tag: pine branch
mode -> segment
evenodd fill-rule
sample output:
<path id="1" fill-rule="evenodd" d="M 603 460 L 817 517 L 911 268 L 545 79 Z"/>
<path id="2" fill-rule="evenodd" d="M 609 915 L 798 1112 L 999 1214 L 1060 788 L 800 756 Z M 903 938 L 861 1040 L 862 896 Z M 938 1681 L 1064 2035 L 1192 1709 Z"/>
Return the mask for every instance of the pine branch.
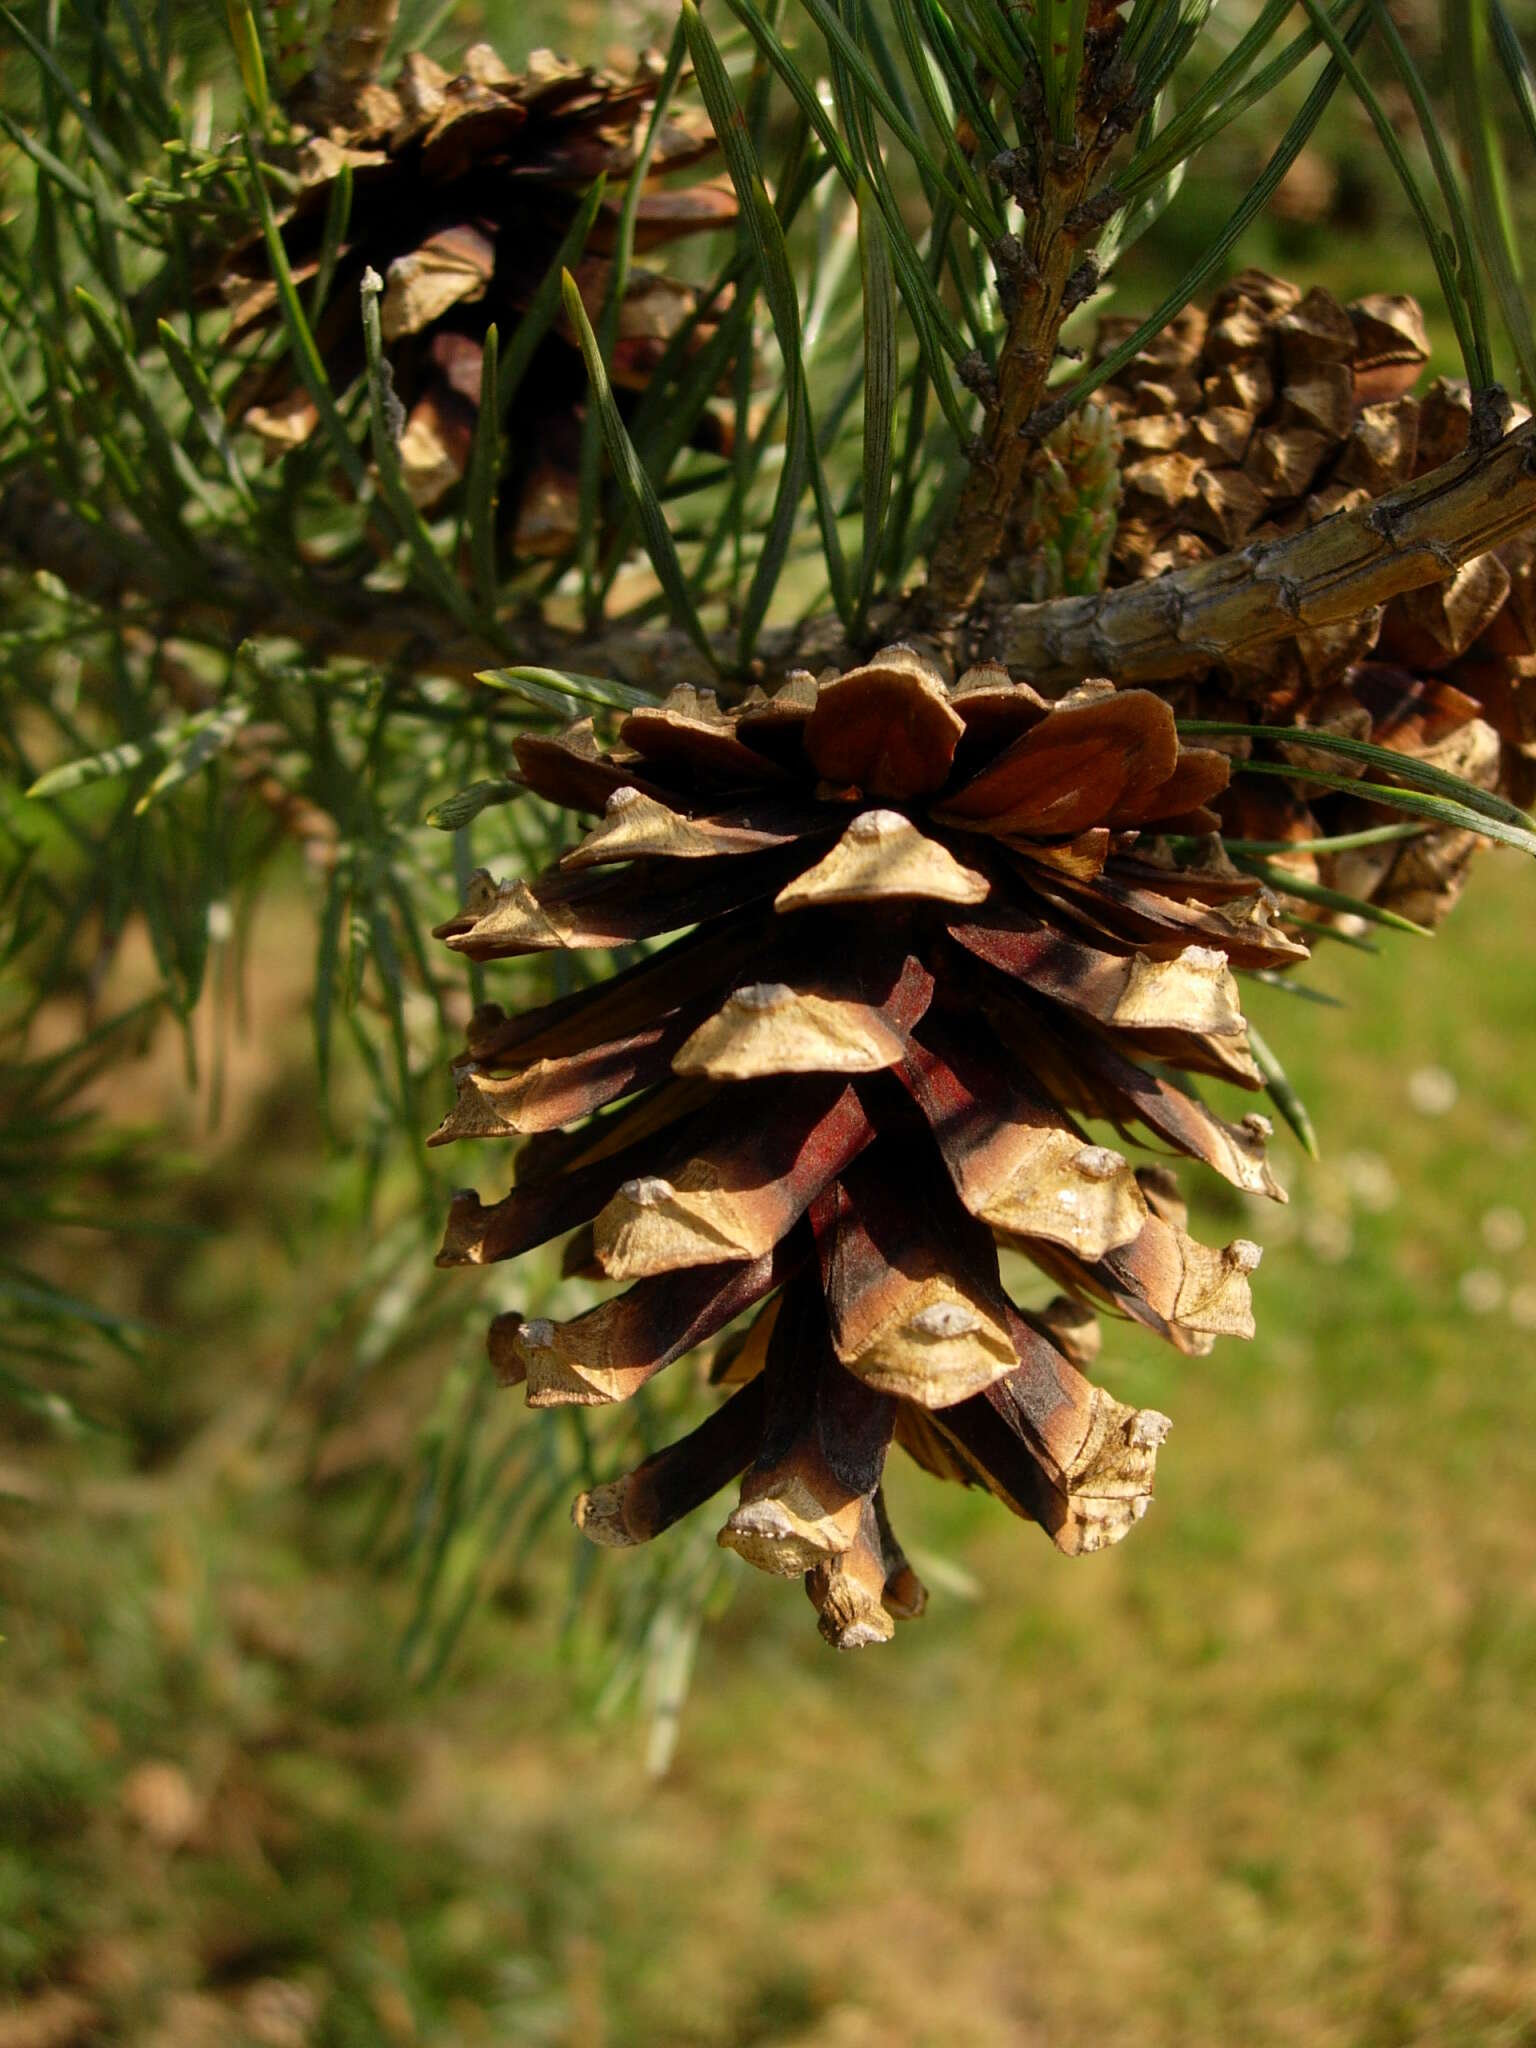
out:
<path id="1" fill-rule="evenodd" d="M 339 858 L 337 821 L 288 784 L 278 772 L 271 733 L 241 725 L 228 742 L 227 752 L 235 777 L 273 817 L 282 831 L 298 844 L 313 867 L 329 871 Z M 185 711 L 194 714 L 213 710 L 219 701 L 216 692 L 165 643 L 140 628 L 126 628 L 124 634 L 124 648 L 149 660 L 171 698 Z"/>
<path id="2" fill-rule="evenodd" d="M 1123 686 L 1184 675 L 1199 667 L 1238 660 L 1266 644 L 1361 616 L 1403 592 L 1448 579 L 1466 563 L 1536 524 L 1536 422 L 1529 422 L 1481 453 L 1464 454 L 1372 503 L 1287 538 L 1255 542 L 1217 559 L 1111 592 L 1016 606 L 1002 619 L 993 644 L 1001 658 L 1043 689 L 1067 685 L 1092 675 L 1111 675 Z"/>
<path id="3" fill-rule="evenodd" d="M 305 116 L 323 129 L 334 123 L 346 124 L 354 115 L 360 94 L 377 79 L 399 15 L 399 0 L 335 0 L 316 54 L 315 69 L 297 96 Z"/>
<path id="4" fill-rule="evenodd" d="M 954 519 L 931 561 L 924 609 L 934 625 L 952 623 L 974 608 L 990 566 L 1000 552 L 1031 461 L 1044 434 L 1057 422 L 1057 410 L 1044 402 L 1064 320 L 1097 289 L 1098 272 L 1089 252 L 1117 202 L 1112 190 L 1095 194 L 1110 152 L 1128 122 L 1126 83 L 1109 69 L 1096 90 L 1084 94 L 1074 140 L 1005 152 L 991 167 L 1025 209 L 1024 234 L 1002 236 L 990 250 L 1008 320 L 994 384 L 983 384 L 987 415 Z"/>
<path id="5" fill-rule="evenodd" d="M 1267 644 L 1359 616 L 1403 592 L 1449 579 L 1462 566 L 1536 524 L 1536 422 L 1529 422 L 1481 453 L 1464 454 L 1371 504 L 1279 541 L 1256 542 L 1207 563 L 1103 594 L 972 612 L 966 624 L 973 647 L 990 650 L 1041 688 L 1060 689 L 1092 675 L 1112 675 L 1122 684 L 1153 682 L 1243 658 Z M 416 668 L 466 681 L 503 660 L 499 650 L 418 598 L 318 588 L 308 602 L 271 589 L 248 563 L 233 555 L 209 555 L 206 576 L 194 596 L 151 541 L 127 528 L 115 530 L 112 554 L 104 552 L 102 529 L 49 499 L 35 481 L 0 495 L 0 553 L 50 572 L 78 595 L 119 602 L 129 591 L 158 608 L 163 631 L 225 644 L 249 631 L 298 640 L 312 651 Z M 645 686 L 709 679 L 699 654 L 681 633 L 621 629 L 584 636 L 531 618 L 517 624 L 519 647 L 529 662 L 617 675 Z M 877 612 L 862 645 L 849 642 L 833 616 L 815 618 L 763 640 L 757 671 L 771 677 L 788 667 L 849 659 L 903 630 Z M 735 636 L 714 638 L 721 661 L 728 661 Z"/>
<path id="6" fill-rule="evenodd" d="M 191 589 L 182 566 L 125 517 L 104 525 L 53 499 L 41 478 L 23 474 L 0 495 L 0 559 L 54 575 L 75 594 L 111 611 L 135 596 L 153 609 L 163 633 L 226 646 L 252 633 L 298 641 L 314 654 L 348 656 L 385 666 L 408 665 L 465 679 L 505 658 L 503 649 L 464 630 L 456 619 L 413 596 L 383 594 L 349 582 L 314 583 L 306 593 L 273 586 L 255 563 L 235 549 L 205 546 L 200 550 L 198 583 Z M 533 624 L 520 633 L 520 644 L 550 657 L 568 642 Z"/>

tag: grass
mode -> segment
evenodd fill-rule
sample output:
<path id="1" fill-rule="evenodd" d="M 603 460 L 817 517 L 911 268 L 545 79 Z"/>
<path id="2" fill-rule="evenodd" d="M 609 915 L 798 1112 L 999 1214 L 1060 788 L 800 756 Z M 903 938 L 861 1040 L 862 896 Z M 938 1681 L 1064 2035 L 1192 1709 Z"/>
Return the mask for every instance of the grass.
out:
<path id="1" fill-rule="evenodd" d="M 391 1449 L 386 1421 L 305 1487 L 305 1418 L 280 1393 L 316 1297 L 301 1261 L 284 1285 L 279 1220 L 321 1168 L 285 1095 L 284 1035 L 264 1030 L 249 1101 L 188 1202 L 219 1229 L 140 1274 L 167 1330 L 148 1381 L 122 1381 L 107 1434 L 4 1461 L 14 1498 L 1 1505 L 0 1976 L 16 2002 L 0 2041 L 623 2044 L 627 2048 L 1033 2045 L 1536 2043 L 1536 1763 L 1528 1737 L 1536 1642 L 1529 1448 L 1536 1425 L 1536 1245 L 1516 1243 L 1531 1206 L 1536 1084 L 1528 1056 L 1531 876 L 1495 855 L 1444 938 L 1392 942 L 1377 963 L 1334 949 L 1314 978 L 1352 1003 L 1337 1012 L 1254 991 L 1325 1138 L 1321 1167 L 1286 1150 L 1292 1209 L 1262 1219 L 1206 1193 L 1202 1234 L 1268 1236 L 1257 1344 L 1185 1362 L 1112 1334 L 1102 1378 L 1175 1416 L 1154 1516 L 1108 1557 L 1069 1562 L 990 1504 L 899 1471 L 901 1525 L 962 1584 L 887 1650 L 834 1660 L 795 1589 L 752 1579 L 705 1639 L 673 1773 L 657 1786 L 643 1776 L 644 1728 L 592 1715 L 590 1675 L 560 1646 L 554 1600 L 562 1538 L 473 1621 L 442 1687 L 413 1692 L 395 1664 L 407 1592 L 365 1562 L 366 1475 Z"/>

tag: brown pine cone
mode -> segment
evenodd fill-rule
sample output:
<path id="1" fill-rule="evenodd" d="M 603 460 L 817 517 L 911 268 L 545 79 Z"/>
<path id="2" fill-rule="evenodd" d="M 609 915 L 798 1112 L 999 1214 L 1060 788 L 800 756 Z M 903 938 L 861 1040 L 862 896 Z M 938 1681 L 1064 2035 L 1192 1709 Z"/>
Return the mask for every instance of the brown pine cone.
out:
<path id="1" fill-rule="evenodd" d="M 1281 743 L 1280 752 L 1300 765 L 1350 775 L 1350 760 L 1306 745 L 1307 731 L 1323 731 L 1361 740 L 1451 773 L 1481 789 L 1503 788 L 1501 743 L 1478 702 L 1456 685 L 1435 676 L 1419 677 L 1397 664 L 1373 662 L 1358 665 L 1311 705 L 1292 742 Z M 1486 843 L 1476 832 L 1437 826 L 1412 826 L 1410 836 L 1364 847 L 1272 857 L 1275 866 L 1433 928 L 1459 901 L 1473 854 Z M 1405 823 L 1399 813 L 1371 799 L 1375 770 L 1356 776 L 1352 793 L 1321 790 L 1300 778 L 1293 784 L 1240 780 L 1216 800 L 1226 840 L 1299 843 Z M 1299 903 L 1308 918 L 1319 917 L 1317 907 Z"/>
<path id="2" fill-rule="evenodd" d="M 1116 553 L 1114 580 L 1126 581 L 1228 550 L 1259 532 L 1292 530 L 1348 501 L 1346 492 L 1374 495 L 1413 474 L 1415 410 L 1396 410 L 1429 357 L 1422 312 L 1410 297 L 1374 295 L 1342 308 L 1322 287 L 1309 290 L 1248 270 L 1223 287 L 1207 315 L 1190 306 L 1104 388 L 1117 414 L 1126 451 L 1126 516 Z M 1136 322 L 1123 318 L 1101 321 L 1096 354 L 1105 356 Z"/>
<path id="3" fill-rule="evenodd" d="M 1469 563 L 1444 585 L 1431 586 L 1394 599 L 1385 609 L 1379 649 L 1413 674 L 1442 707 L 1457 706 L 1482 725 L 1476 778 L 1527 809 L 1536 797 L 1536 544 L 1523 536 Z"/>
<path id="4" fill-rule="evenodd" d="M 417 505 L 430 509 L 464 479 L 480 404 L 484 336 L 494 322 L 504 345 L 528 307 L 592 181 L 604 173 L 610 183 L 575 276 L 589 315 L 596 322 L 609 289 L 614 229 L 655 99 L 661 67 L 647 60 L 628 78 L 572 66 L 542 50 L 515 76 L 482 44 L 453 78 L 420 53 L 407 58 L 393 87 L 368 85 L 357 96 L 354 124 L 308 134 L 297 154 L 298 191 L 280 222 L 285 249 L 301 288 L 316 275 L 335 179 L 350 166 L 354 190 L 343 246 L 316 338 L 334 388 L 345 390 L 364 368 L 357 286 L 370 267 L 384 279 L 381 317 L 385 349 L 406 420 L 399 451 L 407 485 Z M 571 547 L 577 526 L 581 413 L 587 382 L 574 335 L 558 324 L 538 348 L 506 420 L 510 470 L 502 485 L 501 508 L 515 554 L 558 557 Z M 710 179 L 680 189 L 665 181 L 714 154 L 714 137 L 701 113 L 683 108 L 664 122 L 638 208 L 635 248 L 642 252 L 734 220 L 737 206 L 728 180 Z M 692 286 L 636 265 L 629 274 L 610 373 L 622 403 L 645 387 L 667 344 L 699 306 Z M 308 440 L 319 424 L 313 404 L 288 359 L 257 369 L 238 386 L 231 412 L 280 452 Z M 278 321 L 277 300 L 263 242 L 259 236 L 220 256 L 205 290 L 231 301 L 230 345 Z M 718 308 L 696 330 L 698 346 L 708 340 Z"/>
<path id="5" fill-rule="evenodd" d="M 1327 294 L 1247 271 L 1229 283 L 1206 314 L 1189 308 L 1105 388 L 1124 444 L 1124 513 L 1115 540 L 1110 583 L 1132 582 L 1356 507 L 1456 457 L 1469 441 L 1473 402 L 1465 384 L 1440 378 L 1420 397 L 1412 389 L 1429 354 L 1421 310 L 1407 296 L 1371 295 L 1343 308 Z M 1197 715 L 1328 731 L 1417 756 L 1525 803 L 1536 790 L 1536 547 L 1522 539 L 1471 562 L 1446 583 L 1416 590 L 1346 625 L 1277 644 L 1255 659 L 1172 690 Z M 1289 862 L 1295 873 L 1432 925 L 1457 901 L 1478 836 L 1455 830 L 1429 829 L 1404 842 Z M 1266 785 L 1236 785 L 1218 805 L 1228 837 L 1272 843 L 1348 833 L 1393 821 L 1393 814 L 1369 803 L 1363 778 L 1359 796 L 1321 795 L 1299 780 L 1288 798 Z M 1105 355 L 1134 323 L 1102 322 L 1097 351 Z M 1315 765 L 1347 773 L 1345 761 L 1317 754 Z"/>
<path id="6" fill-rule="evenodd" d="M 565 1264 L 628 1286 L 569 1322 L 501 1315 L 489 1333 L 493 1364 L 537 1406 L 616 1402 L 753 1310 L 756 1318 L 716 1356 L 727 1398 L 695 1432 L 577 1502 L 576 1519 L 597 1542 L 647 1541 L 744 1473 L 720 1540 L 766 1571 L 804 1576 L 826 1636 L 843 1647 L 883 1638 L 922 1598 L 885 1521 L 880 1476 L 892 1441 L 940 1475 L 987 1488 L 1071 1554 L 1118 1541 L 1146 1508 L 1166 1418 L 1126 1407 L 1087 1380 L 1097 1306 L 1140 1322 L 1191 1353 L 1252 1328 L 1248 1281 L 1259 1251 L 1241 1239 L 1218 1252 L 1194 1242 L 1165 1168 L 1134 1168 L 1079 1121 L 1144 1127 L 1158 1145 L 1209 1163 L 1241 1190 L 1283 1198 L 1265 1163 L 1266 1119 L 1222 1120 L 1168 1070 L 1260 1087 L 1231 970 L 1290 964 L 1304 951 L 1270 922 L 1274 899 L 1253 879 L 1143 858 L 1144 831 L 1207 831 L 1230 768 L 1223 754 L 1181 747 L 1169 707 L 1153 694 L 1090 682 L 1052 706 L 998 668 L 972 669 L 952 689 L 911 649 L 896 645 L 846 674 L 800 675 L 727 711 L 689 688 L 625 718 L 616 745 L 599 747 L 590 723 L 514 742 L 522 781 L 542 798 L 600 820 L 557 866 L 531 881 L 476 879 L 465 907 L 438 935 L 471 959 L 643 943 L 692 927 L 614 977 L 523 1014 L 477 1013 L 457 1075 L 458 1099 L 435 1139 L 522 1138 L 512 1193 L 487 1207 L 472 1191 L 455 1198 L 440 1263 L 485 1264 L 571 1232 Z M 1019 1251 L 1064 1291 L 1046 1310 L 1020 1309 L 1004 1290 L 998 1251 Z"/>

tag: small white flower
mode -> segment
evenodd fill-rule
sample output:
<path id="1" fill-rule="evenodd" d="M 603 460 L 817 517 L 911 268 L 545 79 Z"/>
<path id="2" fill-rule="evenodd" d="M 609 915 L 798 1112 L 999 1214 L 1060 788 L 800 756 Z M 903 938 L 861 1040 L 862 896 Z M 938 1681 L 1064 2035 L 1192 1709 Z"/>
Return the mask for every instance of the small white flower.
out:
<path id="1" fill-rule="evenodd" d="M 1427 1065 L 1415 1070 L 1409 1077 L 1407 1087 L 1410 1104 L 1424 1116 L 1443 1116 L 1453 1109 L 1458 1099 L 1459 1089 L 1455 1076 L 1443 1066 Z"/>
<path id="2" fill-rule="evenodd" d="M 1525 1219 L 1519 1210 L 1509 1205 L 1499 1205 L 1487 1211 L 1481 1219 L 1481 1232 L 1484 1242 L 1490 1251 L 1502 1255 L 1509 1255 L 1519 1250 L 1526 1240 L 1527 1228 Z"/>
<path id="3" fill-rule="evenodd" d="M 1458 1282 L 1458 1296 L 1463 1307 L 1469 1314 L 1481 1316 L 1496 1312 L 1505 1302 L 1505 1284 L 1500 1275 L 1488 1268 L 1471 1268 L 1462 1274 Z"/>

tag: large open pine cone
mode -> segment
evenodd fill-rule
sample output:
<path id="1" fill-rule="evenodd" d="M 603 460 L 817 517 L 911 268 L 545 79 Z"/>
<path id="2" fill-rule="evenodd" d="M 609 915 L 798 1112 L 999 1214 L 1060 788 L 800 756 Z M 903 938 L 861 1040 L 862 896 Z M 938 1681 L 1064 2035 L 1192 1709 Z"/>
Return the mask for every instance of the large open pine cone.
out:
<path id="1" fill-rule="evenodd" d="M 696 1431 L 578 1502 L 577 1519 L 596 1541 L 629 1545 L 652 1537 L 745 1473 L 720 1540 L 769 1572 L 804 1575 L 828 1639 L 846 1646 L 883 1638 L 922 1598 L 883 1515 L 881 1469 L 893 1439 L 931 1472 L 987 1488 L 1073 1553 L 1118 1541 L 1148 1504 L 1165 1417 L 1125 1407 L 1082 1375 L 1097 1346 L 1093 1305 L 1133 1318 L 1190 1352 L 1251 1329 L 1249 1242 L 1214 1251 L 1192 1240 L 1166 1167 L 1133 1168 L 1078 1121 L 1143 1127 L 1161 1147 L 1206 1162 L 1242 1190 L 1281 1198 L 1265 1162 L 1266 1119 L 1222 1120 L 1171 1069 L 1259 1088 L 1232 970 L 1293 962 L 1303 950 L 1271 921 L 1273 899 L 1252 879 L 1146 859 L 1139 837 L 1151 828 L 1208 831 L 1230 764 L 1220 753 L 1181 747 L 1169 707 L 1153 694 L 1090 681 L 1053 706 L 997 668 L 971 670 L 951 689 L 911 649 L 896 645 L 846 674 L 799 675 L 727 712 L 688 688 L 625 718 L 616 747 L 599 749 L 590 724 L 514 742 L 523 782 L 544 799 L 600 819 L 559 865 L 530 882 L 477 877 L 465 909 L 438 936 L 477 961 L 560 948 L 614 948 L 694 928 L 611 979 L 520 1015 L 477 1012 L 438 1139 L 526 1137 L 506 1199 L 455 1198 L 440 1262 L 482 1264 L 574 1232 L 566 1266 L 630 1284 L 569 1322 L 504 1314 L 489 1334 L 494 1365 L 537 1406 L 616 1402 L 752 1309 L 757 1318 L 716 1357 L 717 1378 L 735 1389 Z M 1016 1307 L 1000 1278 L 999 1249 L 1023 1253 L 1064 1292 L 1040 1312 Z"/>
<path id="2" fill-rule="evenodd" d="M 1247 270 L 1225 285 L 1206 313 L 1191 306 L 1115 377 L 1104 392 L 1121 436 L 1124 499 L 1108 580 L 1131 583 L 1358 507 L 1463 453 L 1472 429 L 1472 398 L 1466 386 L 1444 377 L 1415 392 L 1429 352 L 1422 310 L 1407 295 L 1371 294 L 1344 307 L 1328 293 Z M 1408 754 L 1528 804 L 1536 790 L 1536 546 L 1521 538 L 1469 562 L 1450 579 L 1403 595 L 1347 624 L 1281 642 L 1208 674 L 1197 670 L 1181 696 L 1201 716 L 1316 727 Z M 1444 827 L 1403 842 L 1290 861 L 1298 874 L 1432 925 L 1455 904 L 1478 836 Z M 1357 797 L 1243 781 L 1220 804 L 1225 832 L 1234 839 L 1301 842 L 1390 822 L 1361 781 Z M 1097 348 L 1105 354 L 1135 322 L 1102 321 Z"/>
<path id="3" fill-rule="evenodd" d="M 614 229 L 655 101 L 661 66 L 643 58 L 631 77 L 591 71 L 537 50 L 516 76 L 483 44 L 452 77 L 419 52 L 407 58 L 393 87 L 365 87 L 350 125 L 306 136 L 297 157 L 299 188 L 281 222 L 285 251 L 301 285 L 315 277 L 336 179 L 348 167 L 354 186 L 346 236 L 316 338 L 333 385 L 344 390 L 363 369 L 357 286 L 370 267 L 384 278 L 381 318 L 386 352 L 407 417 L 399 451 L 407 487 L 423 509 L 434 505 L 465 476 L 480 402 L 483 340 L 494 322 L 505 350 L 595 177 L 609 179 L 601 209 L 574 275 L 594 323 L 609 292 Z M 587 382 L 574 335 L 556 326 L 528 368 L 507 419 L 510 471 L 503 484 L 502 509 L 516 554 L 563 555 L 576 535 L 581 421 Z M 709 179 L 678 189 L 669 175 L 711 157 L 717 145 L 700 111 L 682 107 L 662 123 L 638 205 L 635 246 L 641 252 L 735 219 L 736 201 L 728 181 Z M 698 307 L 697 292 L 677 279 L 636 265 L 628 278 L 609 370 L 621 399 L 643 389 L 667 345 Z M 279 451 L 310 439 L 319 418 L 289 359 L 256 370 L 237 390 L 234 412 Z M 276 291 L 259 235 L 218 258 L 215 283 L 232 304 L 231 343 L 278 320 Z M 708 318 L 695 329 L 699 346 L 714 331 Z"/>

